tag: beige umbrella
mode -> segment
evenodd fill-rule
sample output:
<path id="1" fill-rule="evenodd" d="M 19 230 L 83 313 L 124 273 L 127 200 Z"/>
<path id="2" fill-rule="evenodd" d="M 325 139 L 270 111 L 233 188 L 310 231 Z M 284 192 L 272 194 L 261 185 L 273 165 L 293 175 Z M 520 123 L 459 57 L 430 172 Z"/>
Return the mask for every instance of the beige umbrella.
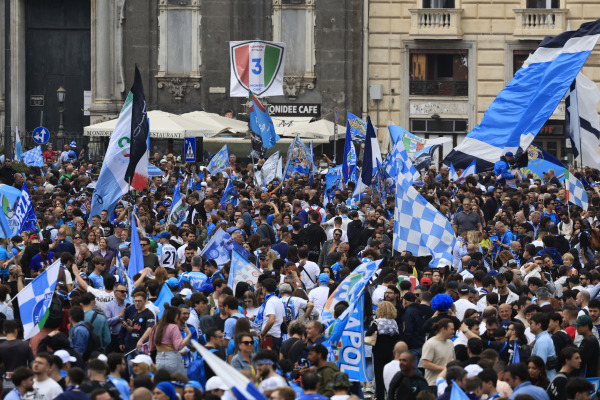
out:
<path id="1" fill-rule="evenodd" d="M 243 121 L 238 120 L 221 116 L 215 113 L 210 113 L 203 111 L 194 111 L 180 115 L 181 117 L 194 122 L 201 131 L 207 133 L 206 137 L 211 137 L 219 133 L 223 133 L 227 132 L 232 133 L 245 133 L 248 129 L 248 123 Z"/>

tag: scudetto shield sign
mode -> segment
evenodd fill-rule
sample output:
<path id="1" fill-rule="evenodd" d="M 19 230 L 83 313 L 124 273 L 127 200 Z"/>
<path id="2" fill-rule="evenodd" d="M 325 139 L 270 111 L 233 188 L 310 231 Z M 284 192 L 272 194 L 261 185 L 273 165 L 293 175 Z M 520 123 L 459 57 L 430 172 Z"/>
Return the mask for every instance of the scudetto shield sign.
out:
<path id="1" fill-rule="evenodd" d="M 247 97 L 249 89 L 257 96 L 278 96 L 283 95 L 283 83 L 285 48 L 285 43 L 264 41 L 231 41 L 230 46 L 231 69 L 230 88 L 230 97 Z"/>

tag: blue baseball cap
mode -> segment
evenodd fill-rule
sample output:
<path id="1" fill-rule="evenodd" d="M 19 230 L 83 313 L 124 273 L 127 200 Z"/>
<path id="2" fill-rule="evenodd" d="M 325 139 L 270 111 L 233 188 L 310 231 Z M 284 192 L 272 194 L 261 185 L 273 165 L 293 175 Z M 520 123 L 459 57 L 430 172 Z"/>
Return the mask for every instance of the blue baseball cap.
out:
<path id="1" fill-rule="evenodd" d="M 171 205 L 171 202 L 168 200 L 163 200 L 161 204 L 163 204 L 161 205 L 167 207 Z"/>
<path id="2" fill-rule="evenodd" d="M 162 232 L 159 236 L 160 239 L 169 239 L 171 238 L 171 234 L 168 232 Z"/>
<path id="3" fill-rule="evenodd" d="M 170 288 L 174 288 L 178 286 L 179 286 L 179 281 L 177 278 L 171 277 L 165 282 Z"/>
<path id="4" fill-rule="evenodd" d="M 513 153 L 509 151 L 510 152 L 507 152 L 505 153 L 505 157 L 514 157 Z"/>
<path id="5" fill-rule="evenodd" d="M 325 273 L 321 273 L 318 277 L 318 281 L 319 283 L 323 283 L 328 284 L 330 281 L 330 277 L 329 275 Z"/>
<path id="6" fill-rule="evenodd" d="M 114 223 L 114 227 L 117 228 L 123 228 L 125 227 L 125 223 L 122 221 L 117 221 Z"/>
<path id="7" fill-rule="evenodd" d="M 198 291 L 205 292 L 208 294 L 213 293 L 214 291 L 214 289 L 212 285 L 205 283 L 198 289 L 200 290 Z"/>

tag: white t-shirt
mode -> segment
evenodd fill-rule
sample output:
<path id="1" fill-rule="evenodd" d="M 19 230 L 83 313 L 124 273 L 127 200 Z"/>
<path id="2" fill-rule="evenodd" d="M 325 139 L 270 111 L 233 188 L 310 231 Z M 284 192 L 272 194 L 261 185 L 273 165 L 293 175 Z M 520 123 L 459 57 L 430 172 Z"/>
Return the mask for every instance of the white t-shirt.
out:
<path id="1" fill-rule="evenodd" d="M 280 387 L 287 387 L 288 385 L 285 379 L 279 375 L 274 376 L 266 379 L 262 381 L 259 385 L 258 389 L 262 392 L 268 391 L 272 391 Z"/>
<path id="2" fill-rule="evenodd" d="M 38 382 L 34 377 L 34 383 L 33 388 L 35 389 L 31 392 L 29 392 L 21 398 L 24 400 L 51 400 L 63 393 L 63 389 L 57 382 L 50 378 L 48 378 L 42 382 Z"/>
<path id="3" fill-rule="evenodd" d="M 185 251 L 187 247 L 187 244 L 184 244 L 177 249 L 177 253 L 178 259 L 180 263 L 184 263 L 185 261 Z"/>
<path id="4" fill-rule="evenodd" d="M 95 296 L 96 300 L 96 304 L 101 307 L 104 312 L 104 310 L 107 304 L 115 299 L 114 292 L 107 293 L 105 290 L 99 289 L 94 288 L 90 286 L 89 285 L 87 291 Z"/>
<path id="5" fill-rule="evenodd" d="M 177 250 L 170 244 L 163 244 L 160 249 L 160 253 L 159 262 L 161 267 L 174 269 L 178 258 Z"/>
<path id="6" fill-rule="evenodd" d="M 281 338 L 281 325 L 283 321 L 285 315 L 285 311 L 284 306 L 280 298 L 272 295 L 266 303 L 263 316 L 263 320 L 261 328 L 261 331 L 264 331 L 264 329 L 267 324 L 270 315 L 275 315 L 275 321 L 273 325 L 267 333 L 275 338 Z"/>
<path id="7" fill-rule="evenodd" d="M 466 299 L 460 299 L 456 301 L 455 300 L 454 304 L 456 308 L 456 316 L 461 322 L 464 318 L 464 314 L 468 309 L 472 309 L 477 310 L 477 306 Z"/>
<path id="8" fill-rule="evenodd" d="M 299 311 L 306 308 L 308 301 L 299 297 L 291 296 L 283 296 L 281 300 L 284 304 L 284 305 L 289 303 L 290 306 L 294 305 L 293 306 L 294 318 L 297 319 L 299 314 Z"/>
<path id="9" fill-rule="evenodd" d="M 307 291 L 310 290 L 316 286 L 318 277 L 321 271 L 319 267 L 316 263 L 307 260 L 305 264 L 301 273 L 301 279 L 305 286 Z M 298 265 L 300 264 L 295 264 Z"/>
<path id="10" fill-rule="evenodd" d="M 372 298 L 372 303 L 374 306 L 378 306 L 384 299 L 385 293 L 388 288 L 387 286 L 383 285 L 378 285 L 376 289 L 373 291 Z"/>
<path id="11" fill-rule="evenodd" d="M 384 384 L 386 391 L 389 391 L 389 386 L 392 380 L 396 373 L 400 371 L 400 367 L 399 360 L 392 360 L 384 366 L 383 373 L 383 378 Z"/>
<path id="12" fill-rule="evenodd" d="M 329 287 L 325 286 L 320 286 L 315 288 L 309 292 L 308 296 L 309 300 L 313 302 L 314 306 L 314 310 L 319 313 L 319 320 L 321 320 L 321 314 L 323 310 L 325 304 L 329 296 Z"/>

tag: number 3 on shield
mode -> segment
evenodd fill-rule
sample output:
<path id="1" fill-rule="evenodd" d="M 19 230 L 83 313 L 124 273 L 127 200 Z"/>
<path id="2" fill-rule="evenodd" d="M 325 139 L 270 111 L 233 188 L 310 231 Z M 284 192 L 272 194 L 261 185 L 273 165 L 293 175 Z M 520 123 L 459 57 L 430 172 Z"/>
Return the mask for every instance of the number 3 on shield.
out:
<path id="1" fill-rule="evenodd" d="M 256 67 L 252 69 L 252 72 L 257 75 L 259 75 L 262 71 L 261 63 L 262 59 L 260 58 L 256 58 L 252 59 L 252 61 L 254 64 L 255 66 Z"/>

